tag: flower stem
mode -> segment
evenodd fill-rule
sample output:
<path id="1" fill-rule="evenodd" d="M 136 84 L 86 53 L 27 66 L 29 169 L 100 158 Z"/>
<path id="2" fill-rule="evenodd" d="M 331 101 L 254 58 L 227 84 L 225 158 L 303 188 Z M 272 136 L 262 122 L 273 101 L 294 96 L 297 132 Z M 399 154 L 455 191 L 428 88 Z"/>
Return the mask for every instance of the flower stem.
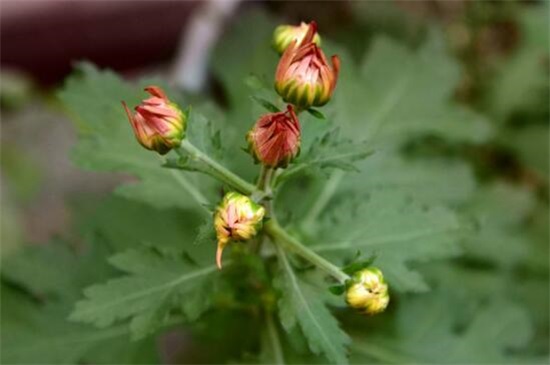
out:
<path id="1" fill-rule="evenodd" d="M 266 166 L 262 165 L 259 178 L 258 177 L 257 188 L 266 192 L 266 193 L 270 193 L 271 191 L 271 182 L 274 171 L 274 169 Z"/>
<path id="2" fill-rule="evenodd" d="M 268 215 L 271 215 L 273 211 L 272 200 L 271 201 L 272 193 L 272 180 L 275 170 L 275 169 L 262 165 L 259 177 L 257 183 L 257 189 L 261 192 L 256 196 L 252 198 L 259 202 L 263 200 L 263 204 L 267 211 Z"/>
<path id="3" fill-rule="evenodd" d="M 184 139 L 179 148 L 184 151 L 192 158 L 202 162 L 215 172 L 216 176 L 233 188 L 244 194 L 249 195 L 257 191 L 256 187 L 252 184 L 246 181 L 217 162 L 201 151 L 188 140 Z"/>
<path id="4" fill-rule="evenodd" d="M 264 229 L 267 234 L 272 238 L 275 244 L 279 244 L 310 262 L 333 277 L 342 284 L 346 282 L 350 277 L 336 266 L 314 252 L 305 246 L 279 225 L 275 219 L 271 219 L 265 224 Z"/>

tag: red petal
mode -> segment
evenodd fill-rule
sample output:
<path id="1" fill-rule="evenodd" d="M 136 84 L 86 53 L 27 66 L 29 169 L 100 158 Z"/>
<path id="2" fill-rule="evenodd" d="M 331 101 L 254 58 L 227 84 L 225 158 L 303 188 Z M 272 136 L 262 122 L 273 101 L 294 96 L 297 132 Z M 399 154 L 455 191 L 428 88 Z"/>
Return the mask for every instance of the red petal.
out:
<path id="1" fill-rule="evenodd" d="M 144 90 L 153 96 L 159 97 L 160 98 L 166 101 L 168 101 L 168 99 L 166 95 L 162 89 L 160 87 L 156 86 L 149 86 L 144 89 Z"/>
<path id="2" fill-rule="evenodd" d="M 283 77 L 293 60 L 296 46 L 296 40 L 293 40 L 286 49 L 281 57 L 276 70 L 275 79 L 276 81 L 280 81 Z"/>
<path id="3" fill-rule="evenodd" d="M 336 83 L 339 75 L 340 67 L 341 63 L 339 58 L 337 55 L 333 55 L 331 58 L 332 63 L 333 75 L 333 83 L 332 88 L 333 90 L 336 86 Z"/>
<path id="4" fill-rule="evenodd" d="M 309 27 L 308 30 L 301 43 L 300 46 L 304 45 L 308 43 L 311 43 L 317 31 L 317 25 L 315 21 L 313 21 L 309 23 Z"/>

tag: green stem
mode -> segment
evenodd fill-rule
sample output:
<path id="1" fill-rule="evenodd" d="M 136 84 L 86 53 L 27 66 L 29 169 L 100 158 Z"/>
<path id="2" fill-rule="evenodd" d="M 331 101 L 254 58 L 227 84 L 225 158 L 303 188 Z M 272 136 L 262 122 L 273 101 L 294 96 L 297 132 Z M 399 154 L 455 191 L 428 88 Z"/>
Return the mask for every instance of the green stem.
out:
<path id="1" fill-rule="evenodd" d="M 257 196 L 253 197 L 257 202 L 263 201 L 263 205 L 264 205 L 269 216 L 272 214 L 273 210 L 272 202 L 271 198 L 273 193 L 272 190 L 272 181 L 275 169 L 262 165 L 259 178 L 258 177 L 257 188 L 261 193 Z"/>
<path id="2" fill-rule="evenodd" d="M 277 328 L 273 319 L 273 313 L 267 313 L 266 316 L 267 331 L 269 343 L 272 346 L 273 358 L 275 364 L 285 364 L 283 352 L 278 333 Z"/>
<path id="3" fill-rule="evenodd" d="M 271 189 L 271 182 L 274 171 L 274 169 L 266 166 L 262 165 L 259 178 L 258 177 L 257 188 L 266 192 L 266 193 L 270 193 Z"/>
<path id="4" fill-rule="evenodd" d="M 184 151 L 193 159 L 201 161 L 210 167 L 223 182 L 242 193 L 249 195 L 257 191 L 256 187 L 243 179 L 212 159 L 207 155 L 197 148 L 185 138 L 180 145 L 180 149 Z"/>
<path id="5" fill-rule="evenodd" d="M 271 237 L 276 244 L 280 244 L 289 250 L 310 262 L 333 277 L 341 283 L 345 283 L 350 277 L 333 264 L 305 246 L 279 225 L 275 219 L 272 219 L 266 223 L 264 227 L 265 232 Z"/>

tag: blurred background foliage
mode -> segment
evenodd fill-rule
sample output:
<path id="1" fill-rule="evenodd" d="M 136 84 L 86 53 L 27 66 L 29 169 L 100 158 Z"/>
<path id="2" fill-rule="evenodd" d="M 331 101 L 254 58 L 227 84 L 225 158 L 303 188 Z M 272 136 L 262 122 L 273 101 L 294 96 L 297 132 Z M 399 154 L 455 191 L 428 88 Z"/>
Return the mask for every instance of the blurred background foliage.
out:
<path id="1" fill-rule="evenodd" d="M 270 331 L 285 332 L 278 324 L 267 325 L 258 307 L 274 306 L 276 292 L 249 289 L 269 287 L 270 275 L 261 264 L 243 254 L 245 264 L 227 270 L 222 280 L 200 283 L 202 289 L 184 288 L 177 296 L 187 296 L 182 311 L 188 319 L 202 315 L 199 322 L 164 322 L 164 303 L 148 302 L 159 313 L 108 313 L 84 322 L 106 322 L 100 328 L 67 320 L 84 288 L 126 274 L 163 281 L 179 273 L 177 261 L 182 252 L 196 263 L 212 261 L 213 244 L 192 245 L 207 214 L 192 201 L 193 185 L 214 204 L 219 196 L 219 187 L 210 179 L 189 173 L 183 182 L 171 170 L 158 168 L 161 160 L 136 145 L 118 103 L 122 98 L 132 105 L 141 100 L 140 86 L 152 82 L 171 88 L 178 101 L 199 111 L 190 122 L 195 142 L 247 178 L 253 179 L 258 171 L 247 154 L 234 152 L 255 119 L 264 111 L 250 100 L 251 93 L 272 97 L 271 82 L 278 57 L 269 48 L 271 34 L 277 23 L 315 19 L 319 22 L 326 54 L 340 54 L 343 66 L 334 101 L 322 109 L 326 122 L 303 114 L 303 148 L 299 161 L 309 173 L 283 181 L 276 205 L 282 221 L 291 226 L 315 250 L 343 265 L 355 249 L 379 255 L 376 264 L 382 267 L 392 288 L 392 303 L 385 314 L 369 319 L 345 310 L 333 297 L 326 300 L 350 337 L 351 363 L 548 363 L 550 330 L 548 173 L 549 157 L 549 70 L 548 3 L 515 1 L 433 1 L 411 2 L 359 1 L 355 2 L 275 2 L 243 4 L 227 25 L 211 56 L 207 88 L 200 94 L 179 93 L 171 84 L 166 64 L 161 62 L 140 72 L 130 72 L 131 84 L 88 63 L 79 63 L 60 91 L 39 86 L 27 74 L 2 68 L 1 220 L 2 262 L 2 363 L 219 363 L 224 362 L 275 363 Z M 310 354 L 303 330 L 297 326 L 280 340 L 286 363 L 326 363 L 326 356 Z M 356 170 L 343 175 L 328 157 L 363 140 L 375 153 L 363 161 L 338 161 L 339 168 Z M 205 119 L 221 132 L 222 147 L 212 143 Z M 326 246 L 331 239 L 355 243 L 344 247 Z M 389 243 L 376 240 L 391 235 L 399 238 Z"/>

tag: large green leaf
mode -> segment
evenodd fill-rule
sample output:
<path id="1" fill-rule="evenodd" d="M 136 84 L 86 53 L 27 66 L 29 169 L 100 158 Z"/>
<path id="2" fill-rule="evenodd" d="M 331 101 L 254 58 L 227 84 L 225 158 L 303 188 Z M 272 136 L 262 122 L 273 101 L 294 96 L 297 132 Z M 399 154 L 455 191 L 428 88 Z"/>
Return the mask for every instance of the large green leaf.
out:
<path id="1" fill-rule="evenodd" d="M 422 46 L 415 52 L 387 38 L 379 38 L 374 41 L 360 68 L 356 67 L 346 53 L 338 50 L 343 58 L 341 76 L 335 94 L 336 121 L 338 125 L 345 126 L 351 136 L 365 138 L 374 145 L 379 146 L 383 143 L 394 143 L 398 141 L 405 141 L 416 136 L 432 134 L 454 141 L 484 142 L 492 133 L 490 126 L 481 116 L 452 103 L 452 94 L 459 81 L 459 69 L 456 63 L 448 54 L 441 36 L 433 30 Z"/>
<path id="2" fill-rule="evenodd" d="M 390 189 L 409 196 L 420 202 L 435 204 L 440 204 L 444 202 L 455 204 L 464 202 L 472 196 L 476 187 L 476 182 L 470 167 L 466 163 L 456 159 L 436 158 L 413 159 L 404 157 L 398 154 L 387 151 L 377 151 L 374 155 L 358 165 L 359 173 L 350 173 L 342 180 L 341 189 L 351 191 L 369 191 L 382 188 Z"/>
<path id="3" fill-rule="evenodd" d="M 140 363 L 144 364 L 156 361 L 155 348 L 154 343 L 149 340 L 131 343 L 128 336 L 128 329 L 122 326 L 99 330 L 81 325 L 71 324 L 65 320 L 66 312 L 55 306 L 47 306 L 41 305 L 6 287 L 2 287 L 2 325 L 1 329 L 2 343 L 2 352 L 0 356 L 2 363 L 17 364 L 43 363 L 60 364 L 71 364 L 84 362 L 103 363 Z"/>
<path id="4" fill-rule="evenodd" d="M 465 211 L 474 219 L 478 228 L 476 232 L 468 237 L 465 241 L 466 255 L 505 266 L 516 264 L 525 260 L 529 252 L 529 239 L 523 231 L 523 225 L 534 207 L 534 198 L 527 189 L 501 183 L 496 183 L 479 190 L 469 204 L 465 207 Z"/>
<path id="5" fill-rule="evenodd" d="M 203 312 L 208 309 L 209 293 L 214 290 L 215 281 L 219 274 L 215 265 L 201 266 L 179 259 L 166 258 L 152 252 L 131 250 L 112 257 L 110 261 L 114 266 L 130 275 L 110 280 L 104 284 L 100 284 L 89 287 L 84 291 L 85 299 L 78 302 L 75 309 L 70 318 L 76 321 L 92 323 L 100 327 L 105 327 L 111 325 L 117 321 L 131 318 L 130 328 L 134 338 L 142 338 L 163 325 L 172 308 L 181 306 L 183 311 L 187 318 L 194 320 Z"/>
<path id="6" fill-rule="evenodd" d="M 298 325 L 306 338 L 310 349 L 315 354 L 322 354 L 332 363 L 343 364 L 347 363 L 347 352 L 346 347 L 349 342 L 349 337 L 340 328 L 337 321 L 330 312 L 323 301 L 324 293 L 318 288 L 299 277 L 295 272 L 282 248 L 278 247 L 277 251 L 280 269 L 275 284 L 281 292 L 282 296 L 279 302 L 279 314 L 283 327 L 290 332 Z"/>
<path id="7" fill-rule="evenodd" d="M 501 363 L 517 363 L 520 359 L 508 356 L 508 351 L 524 347 L 531 335 L 531 329 L 525 312 L 512 303 L 498 300 L 479 308 L 469 321 L 466 327 L 457 332 L 453 319 L 448 310 L 453 305 L 441 297 L 427 296 L 420 296 L 415 298 L 405 298 L 396 314 L 395 332 L 384 334 L 382 329 L 372 328 L 370 334 L 353 336 L 352 355 L 352 362 L 357 363 L 375 362 L 394 363 L 484 363 L 488 364 Z"/>
<path id="8" fill-rule="evenodd" d="M 120 186 L 116 191 L 123 196 L 145 202 L 161 208 L 172 207 L 193 208 L 208 202 L 207 196 L 213 192 L 208 189 L 198 188 L 204 186 L 212 188 L 210 184 L 198 183 L 197 176 L 182 173 L 178 171 L 161 168 L 163 159 L 155 152 L 147 151 L 137 143 L 120 102 L 125 101 L 130 105 L 136 105 L 146 96 L 137 85 L 133 86 L 124 82 L 116 75 L 109 71 L 102 71 L 86 63 L 78 66 L 78 72 L 69 78 L 59 96 L 63 104 L 74 120 L 78 129 L 79 141 L 73 153 L 74 160 L 80 167 L 90 170 L 118 172 L 129 174 L 138 178 L 140 182 L 134 182 Z"/>
<path id="9" fill-rule="evenodd" d="M 88 363 L 149 363 L 157 361 L 157 355 L 154 343 L 151 339 L 135 342 L 130 341 L 127 325 L 98 330 L 84 325 L 71 323 L 66 319 L 75 301 L 80 295 L 82 288 L 98 280 L 103 280 L 113 275 L 114 271 L 107 266 L 104 260 L 106 246 L 98 241 L 94 247 L 80 247 L 79 252 L 70 249 L 68 245 L 60 242 L 52 242 L 46 245 L 29 245 L 14 253 L 3 258 L 2 265 L 1 327 L 2 347 L 0 358 L 2 363 L 57 363 L 61 364 Z"/>
<path id="10" fill-rule="evenodd" d="M 428 288 L 421 276 L 407 265 L 414 261 L 424 261 L 451 257 L 460 252 L 458 242 L 463 228 L 455 215 L 449 210 L 441 207 L 435 208 L 418 204 L 400 193 L 386 188 L 352 198 L 343 198 L 336 204 L 330 205 L 321 217 L 317 233 L 310 248 L 321 254 L 342 260 L 353 258 L 358 251 L 367 256 L 376 255 L 375 265 L 381 268 L 393 289 L 403 291 L 423 291 Z"/>

